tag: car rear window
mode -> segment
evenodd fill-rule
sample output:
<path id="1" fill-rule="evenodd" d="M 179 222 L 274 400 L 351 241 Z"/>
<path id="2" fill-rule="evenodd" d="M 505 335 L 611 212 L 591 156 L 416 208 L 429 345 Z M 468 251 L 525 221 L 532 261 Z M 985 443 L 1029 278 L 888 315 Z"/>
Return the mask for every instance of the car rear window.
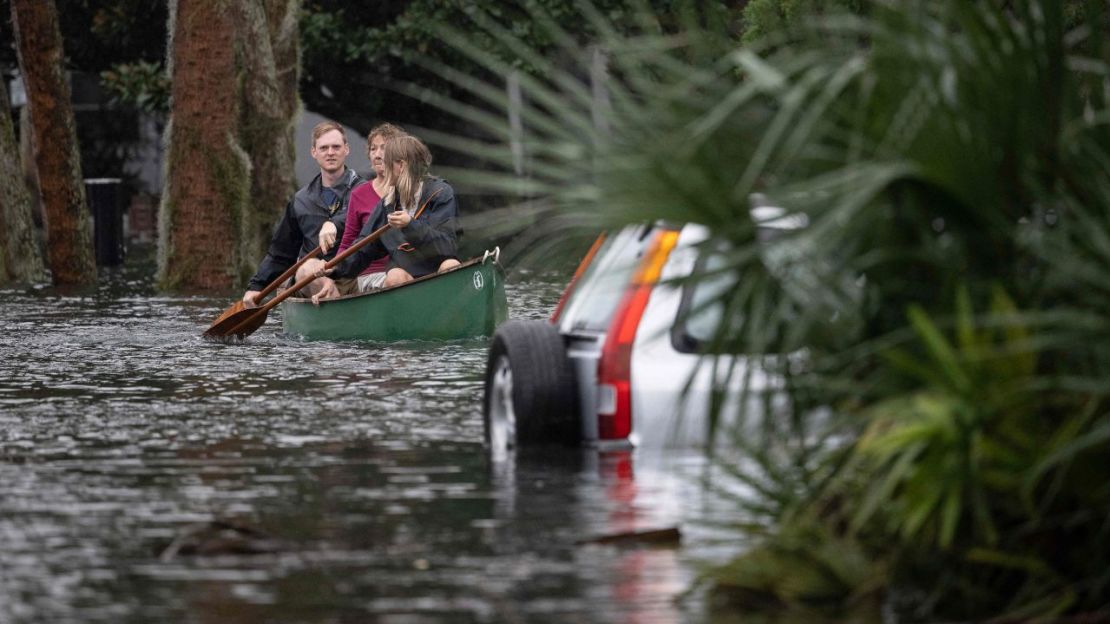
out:
<path id="1" fill-rule="evenodd" d="M 719 339 L 725 344 L 736 344 L 737 319 L 730 319 L 731 325 L 724 336 L 719 335 L 720 325 L 725 319 L 724 315 L 725 305 L 723 301 L 728 290 L 738 287 L 735 270 L 726 270 L 729 263 L 727 247 L 702 247 L 692 273 L 704 277 L 689 281 L 684 286 L 678 313 L 672 331 L 672 343 L 677 351 L 691 353 L 703 353 L 711 351 L 710 343 Z M 780 239 L 784 232 L 804 226 L 794 223 L 779 225 L 785 221 L 779 217 L 772 225 L 761 224 L 756 233 L 759 244 L 764 245 Z M 763 247 L 761 252 L 765 262 L 777 266 L 775 249 Z"/>
<path id="2" fill-rule="evenodd" d="M 650 240 L 655 227 L 651 225 L 627 227 L 605 241 L 584 273 L 569 298 L 563 316 L 563 326 L 573 330 L 606 331 L 638 264 Z"/>
<path id="3" fill-rule="evenodd" d="M 709 341 L 714 338 L 723 318 L 724 306 L 721 296 L 730 288 L 735 287 L 735 279 L 733 274 L 723 270 L 726 264 L 724 253 L 704 250 L 695 264 L 694 273 L 709 276 L 686 284 L 683 288 L 682 298 L 672 334 L 673 346 L 680 352 L 702 352 Z"/>

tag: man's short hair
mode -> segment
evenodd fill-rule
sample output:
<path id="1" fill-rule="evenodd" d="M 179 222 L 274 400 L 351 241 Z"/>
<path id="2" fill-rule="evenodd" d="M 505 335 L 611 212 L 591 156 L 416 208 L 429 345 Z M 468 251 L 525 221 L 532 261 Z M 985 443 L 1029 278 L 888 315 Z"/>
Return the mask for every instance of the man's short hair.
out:
<path id="1" fill-rule="evenodd" d="M 313 128 L 312 139 L 312 147 L 315 147 L 317 140 L 324 134 L 330 131 L 335 130 L 341 134 L 345 145 L 347 142 L 345 131 L 342 125 L 337 122 L 328 120 L 320 122 Z"/>

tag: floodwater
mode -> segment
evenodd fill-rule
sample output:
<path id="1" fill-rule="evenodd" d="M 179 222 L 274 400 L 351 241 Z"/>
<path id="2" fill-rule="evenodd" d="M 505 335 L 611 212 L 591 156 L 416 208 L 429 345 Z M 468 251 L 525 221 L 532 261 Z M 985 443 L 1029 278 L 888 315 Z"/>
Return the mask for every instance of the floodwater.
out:
<path id="1" fill-rule="evenodd" d="M 727 519 L 729 507 L 699 484 L 705 461 L 696 452 L 643 460 L 635 454 L 568 451 L 492 462 L 483 449 L 481 403 L 487 340 L 442 343 L 308 343 L 282 337 L 278 314 L 242 345 L 212 344 L 198 336 L 233 297 L 170 297 L 154 290 L 148 270 L 134 267 L 105 272 L 96 291 L 68 292 L 45 288 L 0 290 L 0 622 L 100 623 L 144 622 L 706 622 L 703 592 L 690 590 L 702 561 L 724 556 L 736 538 L 712 526 Z M 541 277 L 524 274 L 509 282 L 510 317 L 545 318 L 556 302 L 565 276 Z M 682 530 L 681 544 L 615 546 L 587 540 L 624 531 L 673 528 Z M 237 527 L 217 533 L 215 520 Z"/>

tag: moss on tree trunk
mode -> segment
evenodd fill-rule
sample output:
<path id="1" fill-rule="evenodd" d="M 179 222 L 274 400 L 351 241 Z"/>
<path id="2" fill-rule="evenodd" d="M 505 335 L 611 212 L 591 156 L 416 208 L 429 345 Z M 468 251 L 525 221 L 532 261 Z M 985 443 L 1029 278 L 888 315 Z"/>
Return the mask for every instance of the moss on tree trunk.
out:
<path id="1" fill-rule="evenodd" d="M 32 219 L 30 195 L 25 183 L 19 149 L 12 126 L 8 95 L 4 81 L 0 80 L 0 283 L 11 281 L 30 282 L 45 279 L 45 274 L 42 256 L 36 240 Z"/>
<path id="2" fill-rule="evenodd" d="M 244 40 L 244 122 L 242 130 L 243 145 L 255 168 L 251 181 L 251 202 L 249 210 L 244 212 L 241 225 L 244 244 L 240 274 L 245 280 L 252 275 L 269 242 L 275 221 L 280 217 L 287 202 L 296 189 L 294 173 L 295 158 L 294 123 L 300 111 L 300 100 L 298 95 L 299 51 L 297 21 L 301 4 L 300 0 L 263 0 L 240 4 L 246 29 Z"/>
<path id="3" fill-rule="evenodd" d="M 300 0 L 250 0 L 238 3 L 221 0 L 174 0 L 170 6 L 170 68 L 172 84 L 171 122 L 167 129 L 168 156 L 166 182 L 160 218 L 160 281 L 165 288 L 224 290 L 246 281 L 264 251 L 274 222 L 295 189 L 293 163 L 292 126 L 300 105 L 297 93 L 297 16 Z"/>
<path id="4" fill-rule="evenodd" d="M 44 212 L 48 262 L 55 284 L 88 284 L 96 281 L 96 269 L 93 254 L 91 219 L 86 204 L 75 125 L 69 87 L 65 79 L 63 64 L 64 57 L 55 0 L 12 0 L 12 14 L 21 71 L 26 86 L 34 136 L 34 158 L 38 174 Z"/>

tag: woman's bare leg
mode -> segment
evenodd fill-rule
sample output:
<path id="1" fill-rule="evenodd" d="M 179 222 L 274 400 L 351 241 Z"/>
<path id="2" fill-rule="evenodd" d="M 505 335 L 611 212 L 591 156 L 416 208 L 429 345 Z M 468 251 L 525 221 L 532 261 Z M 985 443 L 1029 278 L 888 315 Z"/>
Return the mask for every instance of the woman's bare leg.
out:
<path id="1" fill-rule="evenodd" d="M 386 288 L 403 284 L 414 280 L 414 278 L 406 271 L 398 267 L 394 267 L 388 271 L 383 286 Z"/>

